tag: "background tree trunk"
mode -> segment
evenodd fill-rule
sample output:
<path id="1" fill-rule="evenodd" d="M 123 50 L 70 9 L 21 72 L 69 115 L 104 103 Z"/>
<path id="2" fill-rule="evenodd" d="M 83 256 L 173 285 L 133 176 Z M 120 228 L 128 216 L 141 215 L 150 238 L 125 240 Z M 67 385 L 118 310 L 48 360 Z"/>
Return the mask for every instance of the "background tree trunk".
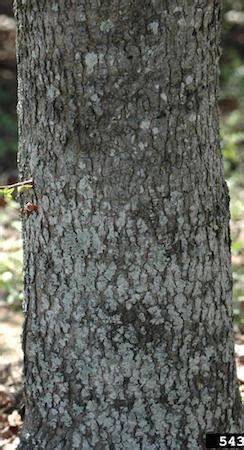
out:
<path id="1" fill-rule="evenodd" d="M 35 186 L 33 198 L 27 193 L 22 202 L 34 201 L 40 210 L 23 220 L 25 276 L 25 324 L 23 338 L 25 358 L 26 418 L 20 449 L 134 449 L 203 449 L 205 431 L 240 431 L 240 402 L 235 370 L 233 346 L 228 195 L 224 179 L 220 149 L 217 105 L 220 1 L 211 0 L 171 1 L 101 1 L 63 0 L 55 1 L 19 0 L 17 5 L 18 39 L 20 162 L 21 179 L 33 177 Z"/>

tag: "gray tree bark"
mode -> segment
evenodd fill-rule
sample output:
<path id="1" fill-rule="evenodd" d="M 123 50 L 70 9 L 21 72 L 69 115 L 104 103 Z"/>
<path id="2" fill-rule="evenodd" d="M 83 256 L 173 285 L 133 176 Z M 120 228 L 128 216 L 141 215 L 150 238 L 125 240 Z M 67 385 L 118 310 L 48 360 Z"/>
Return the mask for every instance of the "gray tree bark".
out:
<path id="1" fill-rule="evenodd" d="M 25 217 L 23 223 L 25 287 L 25 323 L 23 337 L 26 402 L 26 416 L 19 449 L 57 450 L 158 449 L 204 449 L 205 432 L 240 432 L 240 400 L 235 368 L 233 344 L 228 194 L 224 178 L 219 139 L 219 119 L 217 106 L 220 2 L 216 0 L 134 0 L 42 0 L 18 0 L 16 7 L 18 27 L 18 60 L 19 165 L 22 179 L 34 178 L 34 195 L 24 194 L 23 202 L 31 201 L 38 205 L 38 212 Z"/>

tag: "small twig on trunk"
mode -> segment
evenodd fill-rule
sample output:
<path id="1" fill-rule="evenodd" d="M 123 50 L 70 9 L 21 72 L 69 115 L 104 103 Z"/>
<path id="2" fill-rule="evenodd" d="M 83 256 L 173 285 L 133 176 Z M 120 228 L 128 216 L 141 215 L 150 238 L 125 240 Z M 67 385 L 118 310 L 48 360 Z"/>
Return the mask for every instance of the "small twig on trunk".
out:
<path id="1" fill-rule="evenodd" d="M 17 187 L 19 187 L 27 185 L 33 185 L 33 181 L 31 178 L 30 180 L 26 180 L 21 182 L 18 182 L 13 184 L 0 186 L 0 189 L 11 189 Z"/>

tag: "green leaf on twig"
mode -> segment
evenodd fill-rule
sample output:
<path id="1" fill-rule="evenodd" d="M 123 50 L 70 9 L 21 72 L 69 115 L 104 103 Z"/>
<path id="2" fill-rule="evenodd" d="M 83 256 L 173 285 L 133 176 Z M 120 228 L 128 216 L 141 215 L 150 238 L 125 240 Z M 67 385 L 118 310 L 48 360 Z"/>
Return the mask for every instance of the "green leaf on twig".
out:
<path id="1" fill-rule="evenodd" d="M 22 193 L 23 193 L 33 188 L 33 185 L 29 184 L 30 185 L 25 185 L 17 187 L 17 190 L 19 194 Z"/>

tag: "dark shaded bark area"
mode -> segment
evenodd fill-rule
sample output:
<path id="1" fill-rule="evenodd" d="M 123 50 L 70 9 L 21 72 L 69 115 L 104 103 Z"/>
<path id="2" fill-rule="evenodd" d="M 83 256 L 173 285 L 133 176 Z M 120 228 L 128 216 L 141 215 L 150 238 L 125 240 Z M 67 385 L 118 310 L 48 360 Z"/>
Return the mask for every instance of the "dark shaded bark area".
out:
<path id="1" fill-rule="evenodd" d="M 38 204 L 39 212 L 24 219 L 23 227 L 25 258 L 25 324 L 23 338 L 25 357 L 26 419 L 20 449 L 144 449 L 203 449 L 205 431 L 240 431 L 240 404 L 233 352 L 228 196 L 224 179 L 219 140 L 217 105 L 219 42 L 219 1 L 184 0 L 180 7 L 176 1 L 103 1 L 21 1 L 17 3 L 19 89 L 20 167 L 22 178 L 34 178 L 34 202 Z M 31 199 L 26 193 L 23 202 Z"/>

